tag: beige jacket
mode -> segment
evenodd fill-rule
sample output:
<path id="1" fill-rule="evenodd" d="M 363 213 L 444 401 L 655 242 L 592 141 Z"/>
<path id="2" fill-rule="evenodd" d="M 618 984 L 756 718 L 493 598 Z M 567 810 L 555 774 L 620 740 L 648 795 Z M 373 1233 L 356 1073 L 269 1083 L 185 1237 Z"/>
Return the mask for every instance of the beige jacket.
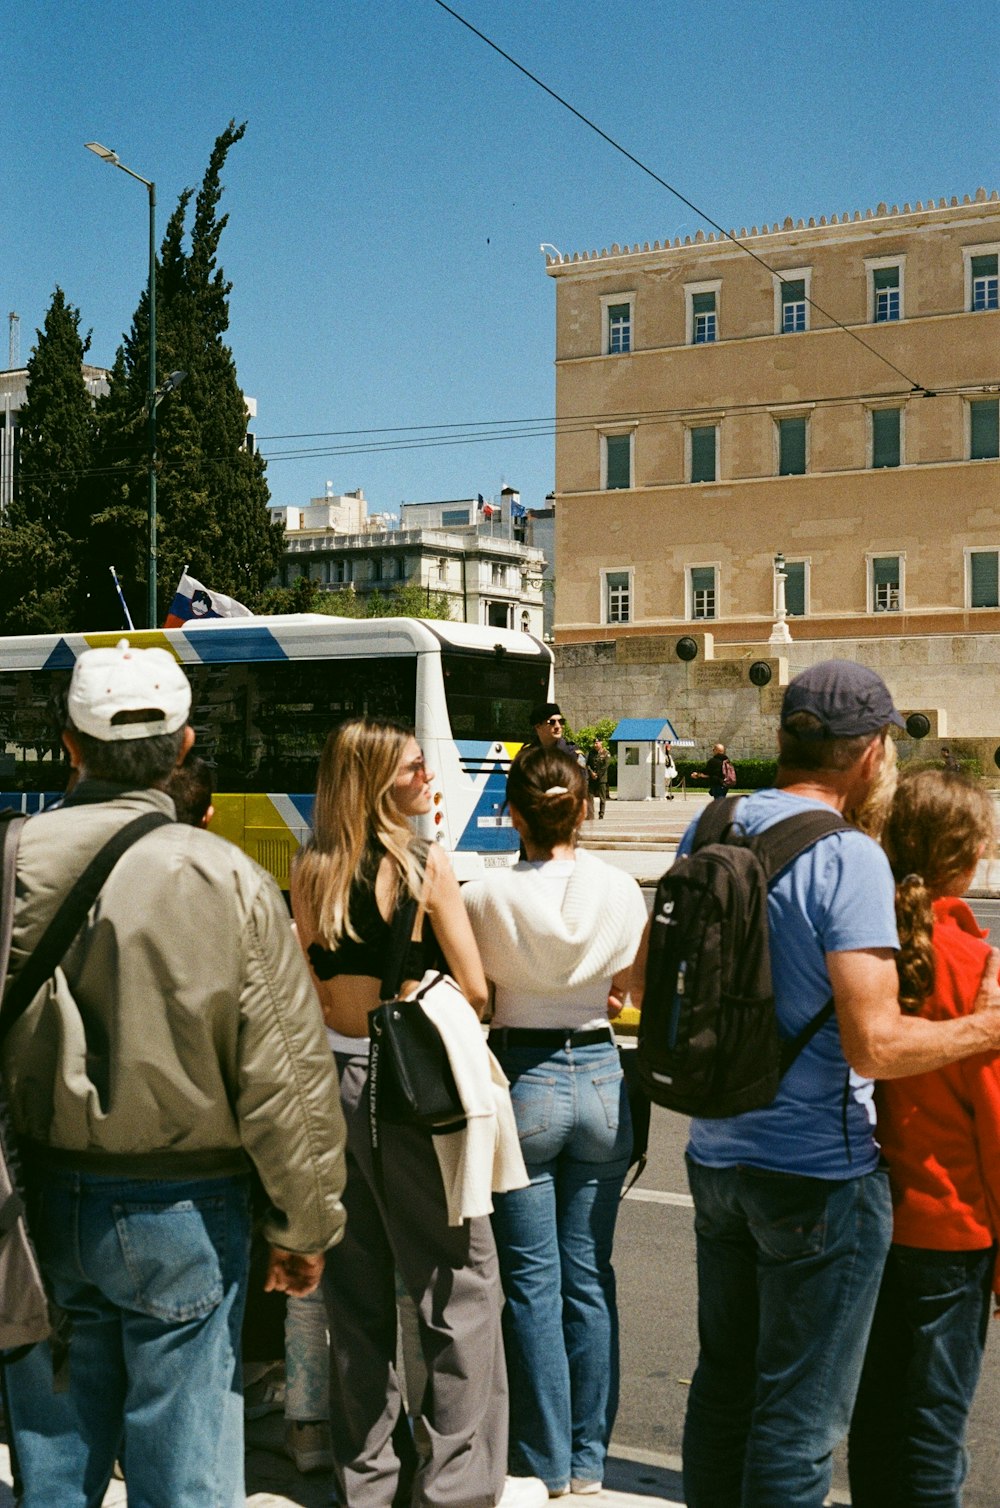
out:
<path id="1" fill-rule="evenodd" d="M 339 1198 L 344 1182 L 344 1127 L 336 1078 L 316 997 L 280 893 L 270 877 L 227 840 L 174 822 L 143 837 L 120 859 L 56 976 L 38 994 L 7 1040 L 2 1060 L 16 1128 L 32 1140 L 73 1155 L 74 1164 L 134 1177 L 199 1177 L 234 1171 L 251 1159 L 271 1203 L 263 1232 L 270 1243 L 301 1252 L 319 1252 L 339 1240 L 345 1217 Z M 10 975 L 22 965 L 60 903 L 97 849 L 124 823 L 151 809 L 173 816 L 173 803 L 161 790 L 122 792 L 93 782 L 82 785 L 68 805 L 29 820 L 21 832 Z"/>

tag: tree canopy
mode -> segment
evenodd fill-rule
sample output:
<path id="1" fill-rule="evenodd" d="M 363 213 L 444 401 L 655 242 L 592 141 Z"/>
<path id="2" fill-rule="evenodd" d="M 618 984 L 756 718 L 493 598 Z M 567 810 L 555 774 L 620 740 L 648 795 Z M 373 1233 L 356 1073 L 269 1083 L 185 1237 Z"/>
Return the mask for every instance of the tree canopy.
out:
<path id="1" fill-rule="evenodd" d="M 90 341 L 79 334 L 80 311 L 69 304 L 62 289 L 57 286 L 28 364 L 28 397 L 19 414 L 19 457 L 13 501 L 0 533 L 0 633 L 39 633 L 83 623 L 87 585 L 81 566 L 79 544 L 88 534 L 96 426 L 93 400 L 85 385 L 83 363 Z"/>
<path id="2" fill-rule="evenodd" d="M 171 372 L 185 372 L 183 383 L 165 395 L 157 408 L 158 622 L 162 619 L 183 569 L 255 609 L 280 563 L 284 528 L 271 522 L 264 460 L 247 444 L 247 411 L 231 347 L 225 342 L 232 286 L 218 262 L 219 243 L 229 217 L 218 212 L 222 195 L 221 174 L 230 150 L 244 135 L 245 125 L 231 122 L 216 141 L 197 197 L 185 189 L 166 227 L 156 269 L 157 308 L 156 375 L 158 391 Z M 148 440 L 146 427 L 149 337 L 149 290 L 144 290 L 112 371 L 109 395 L 98 404 L 100 484 L 94 512 L 90 554 L 93 575 L 115 562 L 132 611 L 145 601 L 147 577 Z M 118 622 L 118 603 L 108 596 L 105 615 Z M 189 239 L 186 226 L 194 197 L 194 212 Z"/>

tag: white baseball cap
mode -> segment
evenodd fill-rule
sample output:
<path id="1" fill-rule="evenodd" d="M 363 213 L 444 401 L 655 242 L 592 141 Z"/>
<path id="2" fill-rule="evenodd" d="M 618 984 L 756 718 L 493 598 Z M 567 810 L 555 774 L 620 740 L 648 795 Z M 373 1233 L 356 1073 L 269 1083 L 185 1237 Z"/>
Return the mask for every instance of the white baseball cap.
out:
<path id="1" fill-rule="evenodd" d="M 176 732 L 186 724 L 191 703 L 191 684 L 173 656 L 162 648 L 134 649 L 124 637 L 115 648 L 92 649 L 80 655 L 74 668 L 69 689 L 67 711 L 75 729 L 101 741 L 135 740 Z M 117 715 L 142 711 L 150 713 L 144 720 L 115 723 Z"/>

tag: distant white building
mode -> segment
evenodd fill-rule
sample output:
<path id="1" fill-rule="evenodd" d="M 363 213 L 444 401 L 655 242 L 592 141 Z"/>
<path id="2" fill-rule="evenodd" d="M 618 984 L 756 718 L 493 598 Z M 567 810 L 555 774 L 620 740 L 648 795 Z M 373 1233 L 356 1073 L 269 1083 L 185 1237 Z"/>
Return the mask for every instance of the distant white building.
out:
<path id="1" fill-rule="evenodd" d="M 14 368 L 0 371 L 0 520 L 4 517 L 13 499 L 18 450 L 19 414 L 27 399 L 28 381 L 28 368 Z M 93 400 L 109 392 L 109 372 L 104 368 L 83 364 L 82 371 L 85 385 Z"/>
<path id="2" fill-rule="evenodd" d="M 525 519 L 518 494 L 507 488 L 498 503 L 479 503 L 478 498 L 402 505 L 399 523 L 385 515 L 369 516 L 362 489 L 354 493 L 316 498 L 305 508 L 272 508 L 272 516 L 287 524 L 286 547 L 279 580 L 285 586 L 306 575 L 324 590 L 335 591 L 348 587 L 363 597 L 378 591 L 387 596 L 398 583 L 415 583 L 428 594 L 445 594 L 451 601 L 455 620 L 525 631 L 542 638 L 545 626 L 543 578 L 548 566 L 543 551 L 525 542 Z"/>

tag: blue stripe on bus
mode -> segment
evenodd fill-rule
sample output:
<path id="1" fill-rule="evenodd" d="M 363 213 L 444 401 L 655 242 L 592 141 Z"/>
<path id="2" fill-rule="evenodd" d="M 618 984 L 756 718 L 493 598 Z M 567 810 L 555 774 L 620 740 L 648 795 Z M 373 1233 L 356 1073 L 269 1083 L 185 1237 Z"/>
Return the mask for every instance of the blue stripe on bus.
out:
<path id="1" fill-rule="evenodd" d="M 288 655 L 270 630 L 263 627 L 232 629 L 185 629 L 184 637 L 200 660 L 206 663 L 216 663 L 246 661 L 271 661 L 286 660 Z"/>
<path id="2" fill-rule="evenodd" d="M 478 794 L 476 805 L 456 844 L 456 851 L 475 851 L 491 853 L 517 852 L 520 839 L 508 820 L 501 825 L 500 820 L 505 815 L 506 777 L 511 758 L 504 744 L 462 740 L 455 740 L 464 773 L 487 777 Z"/>
<path id="3" fill-rule="evenodd" d="M 77 656 L 64 638 L 60 638 L 44 664 L 43 669 L 49 670 L 56 669 L 71 669 L 75 664 Z"/>
<path id="4" fill-rule="evenodd" d="M 314 795 L 288 793 L 288 799 L 307 825 L 312 826 L 312 814 L 315 799 Z"/>

